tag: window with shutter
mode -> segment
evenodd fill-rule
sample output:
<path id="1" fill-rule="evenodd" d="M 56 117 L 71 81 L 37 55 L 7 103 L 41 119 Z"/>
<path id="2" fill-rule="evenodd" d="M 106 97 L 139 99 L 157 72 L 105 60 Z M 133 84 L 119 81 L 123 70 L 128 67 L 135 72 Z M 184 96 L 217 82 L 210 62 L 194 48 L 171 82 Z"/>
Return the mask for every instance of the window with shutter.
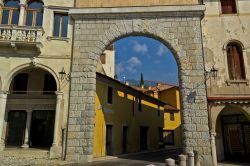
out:
<path id="1" fill-rule="evenodd" d="M 229 78 L 232 80 L 243 80 L 247 77 L 245 77 L 244 62 L 242 49 L 238 44 L 234 43 L 229 43 L 227 46 L 227 54 L 228 66 Z"/>
<path id="2" fill-rule="evenodd" d="M 221 0 L 221 8 L 222 14 L 232 14 L 237 13 L 236 0 Z"/>

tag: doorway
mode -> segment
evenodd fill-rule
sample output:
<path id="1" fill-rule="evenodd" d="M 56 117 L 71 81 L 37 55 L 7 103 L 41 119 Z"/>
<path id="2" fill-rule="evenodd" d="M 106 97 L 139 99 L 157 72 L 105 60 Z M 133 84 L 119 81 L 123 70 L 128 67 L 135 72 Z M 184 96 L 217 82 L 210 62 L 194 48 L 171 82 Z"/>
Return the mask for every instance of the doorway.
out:
<path id="1" fill-rule="evenodd" d="M 244 115 L 226 115 L 221 118 L 222 123 L 223 139 L 225 155 L 226 160 L 231 161 L 237 161 L 250 162 L 249 155 L 250 157 L 250 123 L 249 123 Z"/>
<path id="2" fill-rule="evenodd" d="M 8 116 L 7 132 L 7 146 L 21 146 L 24 142 L 25 133 L 26 123 L 26 119 L 27 115 L 26 111 L 22 110 L 11 110 L 13 111 L 9 111 Z"/>
<path id="3" fill-rule="evenodd" d="M 148 127 L 142 126 L 140 128 L 140 151 L 143 151 L 148 150 Z"/>
<path id="4" fill-rule="evenodd" d="M 106 125 L 106 154 L 108 155 L 112 155 L 112 125 Z"/>
<path id="5" fill-rule="evenodd" d="M 54 128 L 55 111 L 53 110 L 34 110 L 32 114 L 31 130 L 30 133 L 30 143 L 32 147 L 42 147 L 46 148 L 51 147 L 53 142 Z"/>
<path id="6" fill-rule="evenodd" d="M 128 139 L 127 141 L 128 137 L 128 126 L 123 126 L 123 130 L 122 145 L 123 153 L 126 153 L 127 151 Z"/>

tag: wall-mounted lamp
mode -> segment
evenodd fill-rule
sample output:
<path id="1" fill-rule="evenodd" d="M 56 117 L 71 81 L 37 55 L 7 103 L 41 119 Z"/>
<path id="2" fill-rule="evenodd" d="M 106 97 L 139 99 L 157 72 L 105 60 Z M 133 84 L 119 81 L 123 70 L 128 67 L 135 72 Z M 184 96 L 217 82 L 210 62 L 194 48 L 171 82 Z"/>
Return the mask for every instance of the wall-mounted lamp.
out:
<path id="1" fill-rule="evenodd" d="M 217 76 L 218 72 L 218 69 L 215 69 L 214 64 L 211 69 L 209 70 L 211 71 L 205 71 L 206 79 L 207 80 L 211 78 L 212 77 L 215 79 L 218 75 Z"/>
<path id="2" fill-rule="evenodd" d="M 64 66 L 60 72 L 57 73 L 59 73 L 59 77 L 60 81 L 66 80 L 67 81 L 71 80 L 70 79 L 70 75 L 68 73 L 67 75 L 64 69 Z"/>

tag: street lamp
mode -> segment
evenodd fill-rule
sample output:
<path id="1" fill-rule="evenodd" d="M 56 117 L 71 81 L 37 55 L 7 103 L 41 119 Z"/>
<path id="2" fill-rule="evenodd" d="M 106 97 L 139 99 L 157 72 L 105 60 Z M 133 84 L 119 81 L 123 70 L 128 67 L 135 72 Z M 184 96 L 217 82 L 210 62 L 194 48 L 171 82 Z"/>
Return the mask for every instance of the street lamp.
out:
<path id="1" fill-rule="evenodd" d="M 218 68 L 217 70 L 214 66 L 214 64 L 211 69 L 209 70 L 211 71 L 205 71 L 206 76 L 206 80 L 210 79 L 212 77 L 215 79 L 216 78 L 218 73 Z"/>
<path id="2" fill-rule="evenodd" d="M 59 77 L 60 81 L 66 80 L 69 81 L 70 77 L 70 76 L 68 73 L 67 75 L 64 69 L 64 66 L 60 72 L 57 73 L 59 73 Z"/>

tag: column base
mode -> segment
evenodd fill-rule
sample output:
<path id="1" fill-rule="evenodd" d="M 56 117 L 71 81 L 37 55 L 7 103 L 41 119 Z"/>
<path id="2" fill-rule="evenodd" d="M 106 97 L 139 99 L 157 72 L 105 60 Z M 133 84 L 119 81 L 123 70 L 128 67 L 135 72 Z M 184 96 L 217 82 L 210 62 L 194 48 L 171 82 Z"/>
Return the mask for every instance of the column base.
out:
<path id="1" fill-rule="evenodd" d="M 23 144 L 21 147 L 26 149 L 30 147 L 29 146 L 28 144 Z"/>
<path id="2" fill-rule="evenodd" d="M 52 159 L 57 159 L 62 157 L 62 146 L 58 146 L 54 145 L 50 148 L 49 154 L 49 158 Z"/>

